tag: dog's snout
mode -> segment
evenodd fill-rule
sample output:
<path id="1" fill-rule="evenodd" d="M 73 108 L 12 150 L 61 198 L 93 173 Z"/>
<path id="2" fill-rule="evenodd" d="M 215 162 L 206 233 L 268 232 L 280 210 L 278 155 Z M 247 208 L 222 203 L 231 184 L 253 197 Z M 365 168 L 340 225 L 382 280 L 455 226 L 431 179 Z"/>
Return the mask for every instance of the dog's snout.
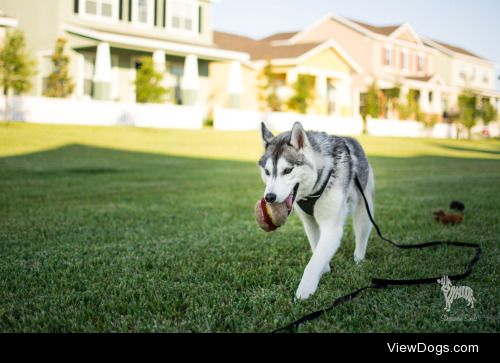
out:
<path id="1" fill-rule="evenodd" d="M 270 203 L 274 203 L 276 200 L 276 194 L 272 193 L 267 193 L 265 196 L 265 198 L 266 202 Z"/>

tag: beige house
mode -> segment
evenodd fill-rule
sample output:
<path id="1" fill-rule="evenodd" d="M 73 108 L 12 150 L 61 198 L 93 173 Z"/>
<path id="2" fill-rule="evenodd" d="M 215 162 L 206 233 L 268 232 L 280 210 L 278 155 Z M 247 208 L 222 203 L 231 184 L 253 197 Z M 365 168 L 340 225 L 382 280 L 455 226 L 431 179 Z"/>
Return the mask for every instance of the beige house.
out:
<path id="1" fill-rule="evenodd" d="M 273 42 L 274 45 L 296 45 L 333 40 L 348 53 L 356 63 L 360 65 L 362 72 L 353 76 L 353 85 L 355 96 L 362 105 L 363 95 L 374 80 L 386 95 L 392 87 L 399 87 L 401 91 L 400 97 L 403 103 L 409 90 L 413 90 L 422 111 L 428 114 L 440 117 L 444 112 L 456 110 L 456 98 L 463 88 L 471 86 L 497 102 L 500 94 L 494 91 L 494 63 L 483 59 L 464 50 L 430 41 L 417 34 L 408 23 L 389 26 L 376 26 L 350 19 L 331 13 L 299 32 L 291 33 Z M 470 69 L 470 72 L 476 75 L 472 83 L 461 81 L 460 78 L 464 68 Z M 383 116 L 390 118 L 397 117 L 397 113 L 387 101 Z"/>
<path id="2" fill-rule="evenodd" d="M 0 45 L 2 45 L 5 34 L 8 29 L 14 28 L 18 26 L 18 20 L 12 17 L 8 16 L 1 11 L 0 12 Z"/>
<path id="3" fill-rule="evenodd" d="M 281 111 L 287 111 L 286 102 L 294 95 L 293 86 L 299 75 L 309 75 L 314 84 L 313 101 L 307 112 L 311 114 L 322 115 L 353 116 L 357 110 L 356 99 L 353 94 L 352 83 L 353 76 L 362 72 L 361 68 L 341 46 L 333 40 L 306 42 L 298 44 L 280 44 L 278 40 L 290 34 L 277 34 L 261 40 L 257 40 L 229 33 L 215 32 L 215 43 L 222 48 L 242 52 L 247 52 L 250 56 L 250 60 L 239 65 L 215 63 L 211 63 L 211 74 L 214 79 L 214 104 L 224 105 L 246 109 L 266 111 L 266 106 L 260 99 L 263 91 L 261 87 L 263 70 L 270 63 L 274 79 L 278 85 L 276 94 L 283 105 Z"/>
<path id="4" fill-rule="evenodd" d="M 165 86 L 170 89 L 168 103 L 205 106 L 212 92 L 209 74 L 210 62 L 242 62 L 248 59 L 248 54 L 223 49 L 214 45 L 212 25 L 212 0 L 7 0 L 0 0 L 0 9 L 18 19 L 18 27 L 25 33 L 28 45 L 35 53 L 40 67 L 33 93 L 38 96 L 43 94 L 51 68 L 50 59 L 57 37 L 67 38 L 71 63 L 71 72 L 76 84 L 74 98 L 136 102 L 134 81 L 141 56 L 152 57 L 158 70 L 165 72 Z"/>

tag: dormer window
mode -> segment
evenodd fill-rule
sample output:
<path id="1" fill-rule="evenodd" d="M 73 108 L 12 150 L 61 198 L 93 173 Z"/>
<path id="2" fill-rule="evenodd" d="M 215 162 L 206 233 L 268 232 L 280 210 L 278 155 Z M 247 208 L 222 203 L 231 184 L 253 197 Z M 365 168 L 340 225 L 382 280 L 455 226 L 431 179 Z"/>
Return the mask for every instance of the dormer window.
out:
<path id="1" fill-rule="evenodd" d="M 97 20 L 104 21 L 114 22 L 118 20 L 118 11 L 119 9 L 118 0 L 81 0 L 80 3 L 79 12 L 82 17 L 85 18 Z"/>
<path id="2" fill-rule="evenodd" d="M 154 23 L 154 0 L 133 0 L 132 5 L 132 23 L 136 25 L 153 27 Z"/>

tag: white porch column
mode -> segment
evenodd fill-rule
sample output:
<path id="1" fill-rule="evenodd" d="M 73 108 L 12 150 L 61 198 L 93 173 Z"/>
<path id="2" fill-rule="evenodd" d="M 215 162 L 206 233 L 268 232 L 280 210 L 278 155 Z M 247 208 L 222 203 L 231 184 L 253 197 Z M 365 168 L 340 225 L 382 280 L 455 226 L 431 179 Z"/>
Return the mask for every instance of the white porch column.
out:
<path id="1" fill-rule="evenodd" d="M 243 93 L 243 83 L 241 63 L 238 61 L 234 61 L 230 63 L 228 83 L 227 86 L 227 92 L 229 97 L 228 108 L 241 108 L 241 96 Z"/>
<path id="2" fill-rule="evenodd" d="M 84 97 L 85 89 L 85 59 L 83 55 L 84 54 L 77 53 L 76 57 L 77 67 L 77 73 L 76 82 L 75 93 L 77 98 L 80 99 Z"/>
<path id="3" fill-rule="evenodd" d="M 327 80 L 326 76 L 322 75 L 317 75 L 315 84 L 316 92 L 317 96 L 322 99 L 322 100 L 326 98 L 327 94 Z"/>
<path id="4" fill-rule="evenodd" d="M 443 111 L 442 106 L 442 93 L 440 90 L 436 90 L 433 94 L 433 102 L 432 109 L 435 114 L 442 114 Z"/>
<path id="5" fill-rule="evenodd" d="M 185 57 L 184 72 L 183 77 L 181 85 L 182 93 L 182 103 L 185 105 L 195 105 L 197 101 L 199 88 L 198 59 L 196 55 L 191 54 Z"/>
<path id="6" fill-rule="evenodd" d="M 419 101 L 421 110 L 426 113 L 430 111 L 429 104 L 429 90 L 425 89 L 421 89 L 420 92 L 420 97 Z M 433 92 L 433 97 L 435 97 L 435 95 Z"/>
<path id="7" fill-rule="evenodd" d="M 110 46 L 109 43 L 101 42 L 97 47 L 94 76 L 93 80 L 94 84 L 94 98 L 98 100 L 109 100 L 111 97 L 111 83 L 112 79 Z"/>
<path id="8" fill-rule="evenodd" d="M 154 66 L 156 71 L 159 72 L 163 73 L 166 71 L 165 56 L 165 52 L 161 50 L 156 50 L 153 54 L 153 58 L 152 56 Z"/>

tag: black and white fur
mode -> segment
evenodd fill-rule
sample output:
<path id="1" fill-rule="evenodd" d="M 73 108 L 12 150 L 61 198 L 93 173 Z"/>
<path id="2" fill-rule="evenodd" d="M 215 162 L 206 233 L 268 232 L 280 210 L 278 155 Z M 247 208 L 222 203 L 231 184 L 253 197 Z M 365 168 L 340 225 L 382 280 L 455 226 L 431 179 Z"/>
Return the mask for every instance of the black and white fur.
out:
<path id="1" fill-rule="evenodd" d="M 363 200 L 354 182 L 354 175 L 358 176 L 373 215 L 374 213 L 373 201 L 374 187 L 373 173 L 361 145 L 352 138 L 329 135 L 323 132 L 305 131 L 300 123 L 295 123 L 291 131 L 274 136 L 262 122 L 262 136 L 265 152 L 259 161 L 263 181 L 266 185 L 264 196 L 267 202 L 281 203 L 291 196 L 295 202 L 293 206 L 297 211 L 302 222 L 312 250 L 312 256 L 304 271 L 296 293 L 297 299 L 306 299 L 316 291 L 321 276 L 330 271 L 330 260 L 339 248 L 345 222 L 350 213 L 353 217 L 353 226 L 355 234 L 355 243 L 354 260 L 358 263 L 364 259 L 369 235 L 372 227 Z M 304 212 L 296 202 L 315 193 L 326 183 L 326 188 L 314 207 L 314 212 L 312 216 Z"/>

